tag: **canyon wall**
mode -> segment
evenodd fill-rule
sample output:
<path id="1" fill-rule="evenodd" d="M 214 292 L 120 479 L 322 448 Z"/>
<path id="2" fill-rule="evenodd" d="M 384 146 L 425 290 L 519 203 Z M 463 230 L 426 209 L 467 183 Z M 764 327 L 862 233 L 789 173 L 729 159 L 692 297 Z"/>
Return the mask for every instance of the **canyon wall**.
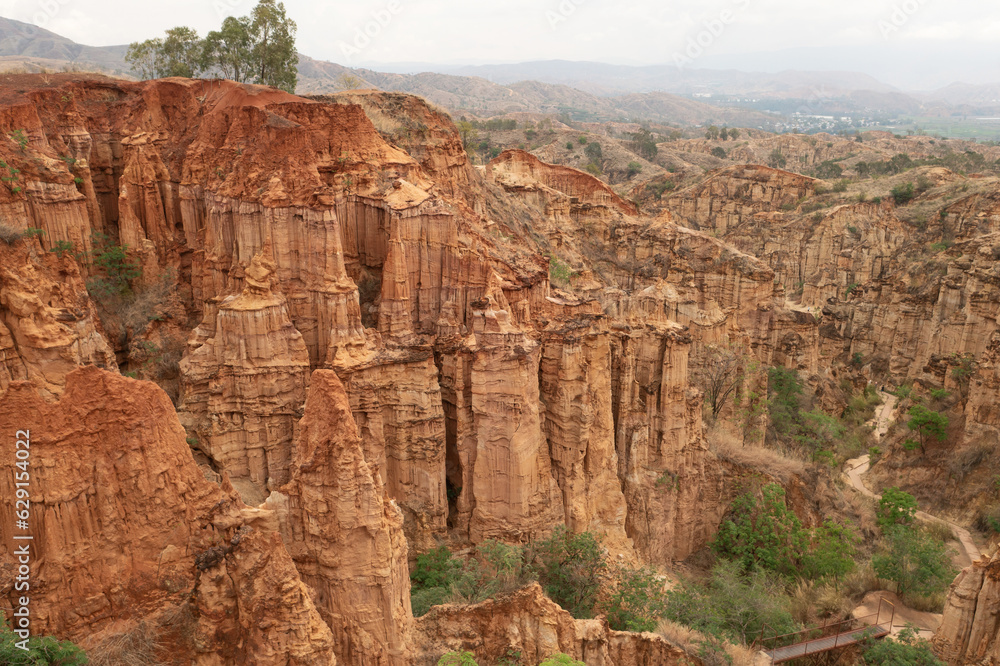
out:
<path id="1" fill-rule="evenodd" d="M 170 654 L 192 664 L 240 663 L 259 664 L 335 664 L 334 641 L 276 533 L 260 528 L 269 521 L 240 501 L 231 486 L 210 484 L 195 463 L 167 395 L 152 383 L 129 379 L 91 366 L 69 373 L 59 402 L 45 403 L 32 383 L 16 382 L 0 396 L 0 428 L 30 431 L 29 479 L 30 501 L 28 528 L 15 533 L 30 536 L 32 633 L 51 634 L 76 641 L 86 649 L 99 648 L 103 640 L 133 632 L 144 622 L 162 644 L 160 657 Z M 3 518 L 1 559 L 14 562 L 14 506 L 0 507 Z M 18 597 L 11 578 L 3 583 L 2 600 L 8 613 Z M 0 451 L 0 463 L 13 470 L 16 455 L 12 445 Z M 15 497 L 13 475 L 4 475 L 0 487 L 5 497 Z M 272 618 L 270 623 L 257 622 L 258 611 Z"/>
<path id="2" fill-rule="evenodd" d="M 961 666 L 968 664 L 992 664 L 1000 662 L 1000 555 L 995 555 L 990 559 L 984 558 L 962 571 L 951 586 L 945 604 L 942 624 L 933 637 L 934 651 L 950 665 Z"/>
<path id="3" fill-rule="evenodd" d="M 684 654 L 658 637 L 611 632 L 602 621 L 574 621 L 533 589 L 470 609 L 444 608 L 415 623 L 410 612 L 408 564 L 441 542 L 465 552 L 488 538 L 527 544 L 561 525 L 597 534 L 614 558 L 667 568 L 708 545 L 731 499 L 733 470 L 708 450 L 698 381 L 717 345 L 736 345 L 764 367 L 782 362 L 814 374 L 829 372 L 825 360 L 859 352 L 907 373 L 922 359 L 961 349 L 985 351 L 991 334 L 992 246 L 979 237 L 948 249 L 948 275 L 968 297 L 927 289 L 918 308 L 889 270 L 907 232 L 888 205 L 849 204 L 807 219 L 784 210 L 815 191 L 814 179 L 760 166 L 725 169 L 669 199 L 671 211 L 650 219 L 595 177 L 507 150 L 482 171 L 470 167 L 458 130 L 444 115 L 408 95 L 369 92 L 310 99 L 229 81 L 58 81 L 13 95 L 0 114 L 5 130 L 24 127 L 27 143 L 0 147 L 0 156 L 19 166 L 23 188 L 0 188 L 0 207 L 21 229 L 40 228 L 45 235 L 0 247 L 0 424 L 13 426 L 20 414 L 49 424 L 39 437 L 39 456 L 66 458 L 38 477 L 45 496 L 38 529 L 48 557 L 39 603 L 41 627 L 92 646 L 143 619 L 159 628 L 169 648 L 197 663 L 323 663 L 398 665 L 431 662 L 446 649 L 472 649 L 486 659 L 516 644 L 532 659 L 559 650 L 597 664 L 679 663 Z M 125 246 L 144 271 L 137 290 L 164 274 L 174 275 L 177 303 L 161 326 L 186 339 L 175 406 L 157 387 L 83 364 L 114 370 L 128 343 L 107 339 L 84 283 L 93 267 L 82 255 L 103 237 Z M 82 601 L 74 611 L 57 599 L 59 588 Z M 281 619 L 269 624 L 250 621 L 254 612 Z M 992 385 L 985 361 L 975 381 Z M 785 296 L 804 281 L 800 303 Z M 976 411 L 993 422 L 986 401 Z"/>
<path id="4" fill-rule="evenodd" d="M 64 390 L 66 375 L 79 365 L 94 364 L 114 371 L 118 370 L 114 351 L 103 336 L 95 305 L 89 296 L 78 266 L 68 255 L 58 256 L 43 251 L 37 238 L 28 237 L 9 245 L 0 241 L 0 394 L 14 381 L 28 380 L 50 399 L 57 399 Z"/>

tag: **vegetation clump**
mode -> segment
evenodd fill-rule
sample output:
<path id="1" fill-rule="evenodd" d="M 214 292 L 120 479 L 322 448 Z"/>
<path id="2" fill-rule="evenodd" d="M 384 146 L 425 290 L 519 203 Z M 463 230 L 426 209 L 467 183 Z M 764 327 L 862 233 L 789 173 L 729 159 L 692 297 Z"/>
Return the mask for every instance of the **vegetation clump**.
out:
<path id="1" fill-rule="evenodd" d="M 454 557 L 444 545 L 417 556 L 416 568 L 411 575 L 411 604 L 415 616 L 422 616 L 434 605 L 450 602 L 474 603 L 509 593 L 536 581 L 541 585 L 547 596 L 578 618 L 591 618 L 598 614 L 605 614 L 612 629 L 651 632 L 665 613 L 666 597 L 660 577 L 651 569 L 609 564 L 598 539 L 589 532 L 574 534 L 561 525 L 547 538 L 520 547 L 490 540 L 479 545 L 475 557 L 464 560 Z"/>
<path id="2" fill-rule="evenodd" d="M 294 92 L 296 86 L 298 57 L 295 48 L 296 23 L 286 16 L 284 4 L 275 0 L 259 0 L 249 17 L 226 17 L 219 30 L 210 32 L 201 40 L 196 31 L 184 26 L 168 29 L 164 38 L 156 38 L 130 44 L 125 56 L 126 61 L 141 78 L 159 78 L 173 76 L 193 77 L 205 75 L 216 75 L 239 82 L 263 84 Z"/>
<path id="3" fill-rule="evenodd" d="M 83 666 L 88 663 L 88 658 L 83 650 L 69 641 L 62 641 L 50 636 L 31 636 L 25 640 L 11 630 L 0 613 L 0 663 L 9 666 Z"/>

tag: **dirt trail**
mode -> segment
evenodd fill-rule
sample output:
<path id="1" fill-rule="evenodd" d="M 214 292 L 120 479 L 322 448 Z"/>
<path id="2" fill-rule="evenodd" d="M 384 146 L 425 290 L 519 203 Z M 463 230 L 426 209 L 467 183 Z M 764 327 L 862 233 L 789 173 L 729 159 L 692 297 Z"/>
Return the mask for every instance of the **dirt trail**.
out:
<path id="1" fill-rule="evenodd" d="M 886 434 L 892 421 L 892 414 L 895 409 L 897 401 L 896 396 L 880 390 L 879 392 L 883 402 L 877 411 L 873 420 L 876 427 L 874 432 L 876 441 L 880 441 L 882 437 Z"/>
<path id="2" fill-rule="evenodd" d="M 963 548 L 956 564 L 964 567 L 981 558 L 982 554 L 965 528 L 922 511 L 917 511 L 916 519 L 925 523 L 935 523 L 947 526 Z M 876 500 L 882 496 L 873 492 L 865 485 L 862 477 L 870 469 L 870 458 L 868 454 L 847 461 L 844 476 L 847 482 L 859 492 Z M 919 627 L 921 635 L 926 637 L 932 634 L 940 623 L 940 615 L 915 611 L 906 607 L 897 599 L 891 599 L 897 606 L 897 618 L 903 618 Z M 874 432 L 876 441 L 881 441 L 892 422 L 892 415 L 896 405 L 896 397 L 890 394 L 880 392 L 884 402 L 869 423 L 876 427 Z M 876 604 L 879 596 L 889 597 L 889 592 L 874 592 L 869 594 L 858 608 L 854 612 L 856 616 L 869 614 L 872 604 Z M 894 621 L 893 633 L 903 626 L 897 627 Z"/>
<path id="3" fill-rule="evenodd" d="M 917 520 L 927 523 L 934 523 L 947 526 L 961 545 L 968 560 L 962 566 L 967 566 L 982 557 L 982 553 L 974 542 L 969 532 L 965 528 L 922 511 L 917 511 L 916 516 Z M 861 477 L 870 469 L 870 459 L 868 454 L 846 461 L 847 470 L 845 476 L 850 485 L 867 496 L 878 500 L 882 496 L 870 491 Z M 882 436 L 886 433 L 892 421 L 892 414 L 896 404 L 896 397 L 888 393 L 880 392 L 884 403 L 876 413 L 874 420 L 876 426 L 875 433 L 876 441 L 880 441 Z"/>

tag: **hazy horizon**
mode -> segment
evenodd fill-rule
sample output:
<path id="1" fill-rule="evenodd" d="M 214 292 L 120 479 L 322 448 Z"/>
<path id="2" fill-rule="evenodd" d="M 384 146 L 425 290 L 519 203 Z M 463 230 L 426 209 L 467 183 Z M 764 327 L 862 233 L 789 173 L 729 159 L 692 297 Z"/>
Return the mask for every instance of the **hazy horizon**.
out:
<path id="1" fill-rule="evenodd" d="M 707 3 L 682 0 L 671 8 L 646 0 L 624 7 L 606 0 L 516 0 L 500 5 L 465 4 L 446 0 L 379 0 L 345 5 L 328 0 L 284 0 L 288 15 L 298 23 L 298 50 L 311 57 L 350 66 L 401 68 L 411 63 L 440 68 L 486 64 L 507 64 L 551 60 L 587 61 L 636 66 L 657 65 L 770 72 L 784 69 L 864 72 L 900 89 L 927 90 L 953 82 L 984 83 L 1000 81 L 1000 59 L 991 46 L 1000 35 L 1000 7 L 975 5 L 966 0 L 946 4 L 920 0 L 874 2 L 858 0 L 807 8 L 789 0 L 719 0 Z M 138 15 L 131 3 L 116 0 L 100 3 L 90 0 L 0 0 L 0 15 L 37 25 L 82 44 L 97 46 L 119 45 L 161 35 L 169 26 L 188 25 L 202 34 L 217 28 L 225 16 L 249 14 L 255 0 L 178 1 L 170 4 L 144 6 Z"/>

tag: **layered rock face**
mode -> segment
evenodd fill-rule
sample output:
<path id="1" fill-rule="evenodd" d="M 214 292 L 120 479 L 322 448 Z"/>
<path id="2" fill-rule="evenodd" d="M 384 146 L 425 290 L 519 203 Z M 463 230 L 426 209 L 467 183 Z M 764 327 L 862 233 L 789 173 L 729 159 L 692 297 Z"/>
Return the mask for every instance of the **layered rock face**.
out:
<path id="1" fill-rule="evenodd" d="M 779 357 L 813 369 L 818 364 L 818 324 L 785 307 L 780 281 L 810 271 L 838 284 L 856 274 L 882 275 L 878 254 L 867 241 L 845 245 L 837 234 L 855 220 L 851 211 L 833 212 L 825 229 L 810 241 L 781 240 L 786 263 L 770 265 L 708 233 L 675 224 L 672 214 L 648 220 L 601 182 L 579 171 L 548 165 L 521 151 L 505 152 L 481 174 L 470 166 L 451 121 L 411 97 L 355 92 L 328 103 L 232 82 L 169 80 L 139 83 L 75 83 L 18 97 L 2 122 L 27 127 L 24 177 L 32 186 L 0 197 L 22 227 L 35 226 L 85 247 L 90 231 L 103 230 L 140 260 L 147 277 L 171 269 L 192 329 L 180 373 L 179 423 L 164 395 L 92 369 L 81 373 L 101 389 L 72 394 L 93 410 L 81 418 L 64 396 L 57 409 L 30 404 L 28 388 L 7 391 L 11 415 L 38 412 L 70 434 L 42 451 L 48 458 L 76 446 L 98 461 L 58 471 L 80 488 L 62 501 L 56 477 L 46 478 L 45 502 L 73 502 L 46 508 L 46 521 L 78 513 L 85 532 L 59 547 L 62 558 L 79 550 L 90 555 L 53 571 L 81 576 L 72 596 L 88 601 L 71 618 L 47 587 L 48 628 L 73 638 L 87 625 L 109 633 L 125 601 L 150 600 L 142 614 L 163 625 L 173 646 L 203 664 L 214 651 L 222 663 L 310 662 L 391 665 L 426 662 L 437 648 L 468 646 L 490 655 L 516 635 L 539 661 L 557 649 L 598 664 L 676 663 L 680 652 L 660 639 L 609 632 L 601 622 L 576 623 L 529 590 L 514 605 L 474 608 L 464 621 L 453 608 L 414 634 L 406 563 L 443 540 L 460 549 L 492 539 L 521 543 L 544 537 L 559 525 L 596 532 L 612 555 L 661 566 L 686 557 L 709 542 L 729 501 L 725 468 L 708 449 L 703 431 L 701 394 L 691 385 L 712 344 L 739 343 L 767 365 Z M 811 179 L 773 170 L 747 168 L 713 180 L 679 207 L 714 229 L 727 214 L 731 230 L 755 224 L 815 187 Z M 63 292 L 30 292 L 27 267 L 12 269 L 0 302 L 18 323 L 54 320 L 84 288 L 69 258 L 18 258 L 38 271 L 67 271 Z M 114 358 L 89 310 L 81 309 L 76 329 L 40 335 L 68 366 Z M 35 353 L 10 325 L 0 331 L 0 349 L 17 349 L 20 366 L 7 366 L 7 380 L 30 378 L 54 398 L 66 369 Z M 156 507 L 148 524 L 115 533 L 106 516 L 132 515 L 147 504 Z M 550 289 L 548 254 L 567 263 L 566 291 Z M 822 253 L 855 251 L 831 277 L 822 272 Z M 83 537 L 135 560 L 100 562 Z M 21 292 L 38 296 L 29 308 L 4 299 Z M 864 239 L 888 235 L 888 224 L 866 226 Z M 185 437 L 212 470 L 197 469 Z M 485 637 L 471 647 L 462 621 Z M 253 613 L 280 616 L 280 622 L 256 623 Z M 137 576 L 134 593 L 114 585 Z M 74 183 L 76 193 L 42 194 Z M 104 516 L 92 531 L 91 505 Z M 168 567 L 150 575 L 153 560 Z"/>
<path id="2" fill-rule="evenodd" d="M 548 441 L 553 475 L 560 489 L 566 526 L 575 532 L 589 531 L 602 536 L 603 544 L 612 551 L 631 552 L 631 543 L 625 531 L 627 509 L 618 474 L 618 458 L 611 386 L 612 372 L 612 339 L 603 316 L 594 312 L 593 304 L 564 306 L 562 316 L 549 322 L 543 331 L 540 367 L 540 397 L 545 407 L 543 428 Z"/>
<path id="3" fill-rule="evenodd" d="M 944 607 L 942 624 L 935 634 L 933 641 L 935 652 L 949 664 L 959 666 L 967 664 L 992 664 L 1000 662 L 1000 555 L 995 555 L 989 560 L 983 559 L 962 571 L 951 586 Z"/>
<path id="4" fill-rule="evenodd" d="M 259 516 L 246 508 L 231 489 L 208 483 L 194 462 L 168 397 L 155 385 L 90 367 L 70 372 L 60 401 L 46 404 L 31 383 L 16 383 L 0 396 L 0 425 L 5 431 L 28 430 L 30 435 L 30 490 L 29 529 L 16 532 L 30 535 L 32 632 L 73 639 L 88 649 L 98 647 L 103 638 L 132 631 L 141 620 L 153 627 L 163 642 L 163 658 L 168 654 L 194 664 L 242 663 L 259 664 L 334 664 L 334 640 L 276 534 L 255 530 Z M 15 548 L 13 505 L 3 505 L 2 557 L 10 562 Z M 0 463 L 13 470 L 16 455 L 12 445 L 0 451 Z M 5 606 L 12 607 L 18 594 L 7 580 L 2 589 Z M 4 475 L 0 487 L 5 497 L 15 497 L 13 475 Z M 255 612 L 266 612 L 272 621 L 260 624 Z"/>
<path id="5" fill-rule="evenodd" d="M 590 208 L 606 208 L 628 215 L 635 215 L 639 213 L 634 205 L 624 200 L 601 181 L 581 171 L 568 167 L 544 163 L 532 154 L 522 150 L 507 150 L 490 162 L 486 169 L 488 179 L 500 185 L 509 192 L 515 192 L 531 201 L 536 207 L 554 210 L 565 208 L 577 216 L 590 214 Z"/>
<path id="6" fill-rule="evenodd" d="M 852 293 L 847 301 L 828 306 L 828 323 L 824 322 L 824 347 L 841 352 L 859 353 L 874 362 L 896 382 L 920 376 L 933 358 L 945 358 L 966 353 L 979 357 L 986 349 L 997 327 L 1000 275 L 992 250 L 1000 244 L 1000 236 L 993 234 L 960 243 L 930 261 L 914 262 L 904 270 L 895 270 L 892 276 L 870 282 Z"/>
<path id="7" fill-rule="evenodd" d="M 435 537 L 440 538 L 446 534 L 447 506 L 445 479 L 445 421 L 437 371 L 431 351 L 418 352 L 404 351 L 379 353 L 368 363 L 337 369 L 347 392 L 366 460 L 377 470 L 390 497 L 395 499 L 403 513 L 404 524 L 412 555 L 435 547 Z"/>
<path id="8" fill-rule="evenodd" d="M 490 538 L 519 542 L 542 536 L 565 519 L 558 486 L 551 473 L 551 461 L 542 431 L 539 395 L 538 374 L 541 351 L 540 345 L 512 324 L 510 312 L 502 309 L 491 299 L 472 304 L 475 308 L 470 379 L 475 448 L 465 456 L 471 466 L 470 487 L 474 499 L 468 534 L 475 543 Z"/>
<path id="9" fill-rule="evenodd" d="M 318 370 L 313 375 L 297 442 L 290 482 L 267 500 L 277 510 L 283 539 L 304 581 L 316 591 L 318 610 L 334 634 L 335 652 L 342 663 L 365 665 L 408 665 L 411 622 L 407 544 L 402 530 L 403 516 L 393 501 L 387 497 L 377 470 L 366 460 L 343 386 L 333 371 Z"/>
<path id="10" fill-rule="evenodd" d="M 658 326 L 636 326 L 620 332 L 612 342 L 612 373 L 618 471 L 629 509 L 626 519 L 626 530 L 638 549 L 649 561 L 664 564 L 685 558 L 711 539 L 728 505 L 728 492 L 723 483 L 724 469 L 708 451 L 702 435 L 701 396 L 691 387 L 688 372 L 689 341 L 678 324 Z"/>
<path id="11" fill-rule="evenodd" d="M 727 167 L 713 171 L 700 183 L 668 197 L 668 205 L 678 217 L 688 221 L 697 229 L 710 229 L 725 237 L 731 228 L 741 225 L 751 217 L 762 212 L 775 212 L 814 192 L 818 181 L 805 176 L 763 166 L 751 164 Z"/>
<path id="12" fill-rule="evenodd" d="M 115 354 L 102 335 L 95 306 L 88 294 L 77 264 L 67 255 L 60 257 L 43 251 L 37 239 L 26 238 L 9 245 L 0 241 L 0 394 L 14 381 L 28 380 L 50 399 L 58 398 L 63 392 L 67 374 L 80 365 L 93 364 L 117 371 Z"/>
<path id="13" fill-rule="evenodd" d="M 218 468 L 226 470 L 233 480 L 247 480 L 261 491 L 276 488 L 288 481 L 294 434 L 305 398 L 309 372 L 309 356 L 303 337 L 292 325 L 284 297 L 272 291 L 274 263 L 258 254 L 245 272 L 243 292 L 223 299 L 210 310 L 209 320 L 197 329 L 188 354 L 181 362 L 182 391 L 180 412 L 188 430 L 196 435 L 197 445 Z"/>
<path id="14" fill-rule="evenodd" d="M 805 307 L 822 308 L 829 298 L 842 297 L 850 286 L 890 276 L 896 256 L 911 233 L 895 216 L 891 204 L 860 203 L 843 205 L 810 214 L 783 212 L 815 192 L 817 181 L 799 175 L 755 165 L 741 165 L 713 171 L 700 183 L 672 196 L 669 201 L 679 222 L 693 228 L 711 230 L 746 253 L 767 262 L 787 292 L 797 294 L 799 303 Z"/>
<path id="15" fill-rule="evenodd" d="M 492 663 L 513 653 L 520 653 L 521 663 L 538 663 L 557 653 L 564 653 L 591 666 L 636 666 L 648 664 L 667 666 L 684 664 L 701 665 L 701 660 L 687 653 L 655 634 L 611 631 L 604 620 L 578 620 L 546 597 L 539 586 L 535 584 L 498 600 L 490 600 L 471 607 L 449 605 L 432 608 L 430 612 L 417 620 L 415 635 L 421 647 L 413 662 L 416 666 L 433 666 L 441 654 L 448 651 L 471 651 L 481 663 Z"/>
<path id="16" fill-rule="evenodd" d="M 380 133 L 392 143 L 402 148 L 419 162 L 421 166 L 443 192 L 450 197 L 463 200 L 477 210 L 483 205 L 482 184 L 468 158 L 459 135 L 448 115 L 437 109 L 421 98 L 412 95 L 379 91 L 347 91 L 333 96 L 317 98 L 322 100 L 347 101 L 360 106 Z"/>

